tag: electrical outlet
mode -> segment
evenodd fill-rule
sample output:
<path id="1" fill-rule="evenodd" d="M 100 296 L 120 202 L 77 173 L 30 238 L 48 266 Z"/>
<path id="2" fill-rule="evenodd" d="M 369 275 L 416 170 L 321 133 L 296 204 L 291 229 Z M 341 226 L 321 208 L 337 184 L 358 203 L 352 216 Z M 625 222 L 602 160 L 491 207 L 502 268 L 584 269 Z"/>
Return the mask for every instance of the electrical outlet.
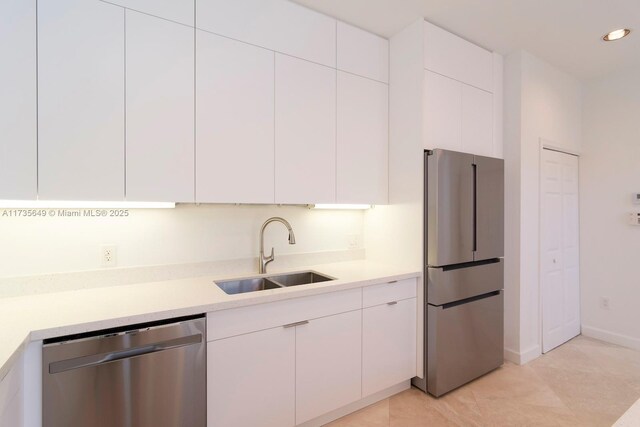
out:
<path id="1" fill-rule="evenodd" d="M 605 310 L 609 310 L 610 306 L 610 299 L 607 297 L 600 297 L 600 308 L 604 309 Z"/>
<path id="2" fill-rule="evenodd" d="M 357 249 L 359 246 L 359 242 L 358 235 L 356 234 L 350 234 L 347 236 L 348 240 L 348 248 L 351 249 Z"/>
<path id="3" fill-rule="evenodd" d="M 116 245 L 103 245 L 101 249 L 101 258 L 102 262 L 101 263 L 103 267 L 115 267 L 117 264 L 117 249 Z"/>

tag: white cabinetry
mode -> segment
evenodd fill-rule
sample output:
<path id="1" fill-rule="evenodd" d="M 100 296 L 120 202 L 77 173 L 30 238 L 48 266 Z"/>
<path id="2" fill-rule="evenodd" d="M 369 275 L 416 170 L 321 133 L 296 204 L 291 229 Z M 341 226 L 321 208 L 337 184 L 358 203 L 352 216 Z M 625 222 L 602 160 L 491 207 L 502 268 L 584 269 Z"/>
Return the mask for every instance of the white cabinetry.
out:
<path id="1" fill-rule="evenodd" d="M 461 132 L 461 143 L 462 151 L 485 156 L 494 156 L 493 130 L 494 126 L 493 117 L 493 94 L 468 85 L 462 84 L 461 121 L 462 125 Z"/>
<path id="2" fill-rule="evenodd" d="M 136 201 L 159 201 L 194 202 L 194 29 L 186 26 L 127 9 L 126 17 L 126 199 Z"/>
<path id="3" fill-rule="evenodd" d="M 23 358 L 19 357 L 14 363 L 14 365 L 4 378 L 0 380 L 0 426 L 20 427 L 24 425 L 24 392 L 23 387 L 24 371 Z"/>
<path id="4" fill-rule="evenodd" d="M 195 0 L 102 0 L 150 15 L 177 22 L 185 25 L 194 26 L 194 14 Z"/>
<path id="5" fill-rule="evenodd" d="M 276 53 L 275 77 L 275 203 L 297 204 L 316 203 L 335 203 L 336 199 L 336 70 L 330 68 Z"/>
<path id="6" fill-rule="evenodd" d="M 0 199 L 35 199 L 37 190 L 36 91 L 36 1 L 14 0 L 0 0 L 0 56 L 2 62 L 0 72 Z"/>
<path id="7" fill-rule="evenodd" d="M 362 335 L 361 320 L 361 310 L 345 313 L 312 320 L 307 324 L 296 326 L 296 424 L 300 424 L 357 400 L 361 399 L 361 377 L 362 355 L 361 340 Z"/>
<path id="8" fill-rule="evenodd" d="M 262 426 L 269 427 L 293 426 L 295 422 L 295 345 L 296 341 L 295 328 L 274 328 L 209 342 L 207 349 L 207 373 L 208 427 Z"/>
<path id="9" fill-rule="evenodd" d="M 363 397 L 388 388 L 416 375 L 416 297 L 399 301 L 391 300 L 380 305 L 363 309 L 363 335 L 362 342 L 363 348 L 362 387 Z"/>
<path id="10" fill-rule="evenodd" d="M 337 203 L 386 204 L 388 199 L 388 86 L 380 82 L 339 71 L 337 86 Z"/>
<path id="11" fill-rule="evenodd" d="M 425 69 L 424 76 L 424 117 L 423 124 L 424 128 L 423 139 L 425 149 L 440 148 L 487 156 L 494 156 L 496 152 L 494 145 L 493 131 L 494 127 L 493 112 L 493 95 L 488 92 L 435 73 Z"/>
<path id="12" fill-rule="evenodd" d="M 388 40 L 378 36 L 342 22 L 337 22 L 337 69 L 365 77 L 385 83 L 388 83 L 389 66 L 389 44 Z"/>
<path id="13" fill-rule="evenodd" d="M 197 0 L 196 27 L 217 34 L 332 67 L 336 66 L 336 23 L 334 19 L 286 0 Z"/>
<path id="14" fill-rule="evenodd" d="M 104 2 L 81 0 L 38 1 L 38 171 L 40 199 L 93 200 L 123 200 L 124 194 L 124 9 Z"/>
<path id="15" fill-rule="evenodd" d="M 196 110 L 196 202 L 234 203 L 274 203 L 274 197 L 274 163 L 274 52 L 202 31 L 197 29 Z"/>
<path id="16" fill-rule="evenodd" d="M 438 148 L 461 151 L 462 107 L 462 86 L 460 82 L 427 70 L 424 71 L 424 84 L 423 105 L 424 109 L 423 132 L 424 149 L 433 149 Z"/>
<path id="17" fill-rule="evenodd" d="M 424 28 L 424 68 L 467 84 L 493 93 L 493 58 L 491 52 L 480 47 L 425 21 Z"/>

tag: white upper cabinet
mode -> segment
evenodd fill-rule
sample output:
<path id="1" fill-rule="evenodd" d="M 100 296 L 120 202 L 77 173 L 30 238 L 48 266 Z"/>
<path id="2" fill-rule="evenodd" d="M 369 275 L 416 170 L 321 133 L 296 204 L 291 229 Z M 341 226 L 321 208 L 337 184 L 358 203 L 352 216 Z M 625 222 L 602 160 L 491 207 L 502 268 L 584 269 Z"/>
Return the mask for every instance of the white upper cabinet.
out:
<path id="1" fill-rule="evenodd" d="M 296 358 L 295 363 L 296 375 L 295 379 L 296 389 L 296 425 L 300 424 L 353 402 L 361 398 L 362 341 L 362 310 L 359 310 L 311 320 L 306 324 L 296 327 Z"/>
<path id="2" fill-rule="evenodd" d="M 124 7 L 151 15 L 180 23 L 194 27 L 194 14 L 195 0 L 102 0 Z"/>
<path id="3" fill-rule="evenodd" d="M 336 199 L 336 70 L 284 55 L 276 54 L 275 98 L 275 181 L 276 203 L 295 204 L 318 203 L 335 203 Z"/>
<path id="4" fill-rule="evenodd" d="M 201 29 L 238 40 L 332 67 L 336 67 L 336 20 L 286 0 L 197 0 L 196 11 L 196 26 Z"/>
<path id="5" fill-rule="evenodd" d="M 126 10 L 126 199 L 134 201 L 159 201 L 194 202 L 194 29 L 186 26 L 137 12 Z"/>
<path id="6" fill-rule="evenodd" d="M 461 151 L 462 113 L 462 84 L 457 81 L 425 69 L 424 75 L 423 114 L 423 141 L 425 149 L 433 149 L 437 148 Z"/>
<path id="7" fill-rule="evenodd" d="M 493 62 L 492 53 L 480 47 L 425 21 L 424 26 L 424 68 L 487 91 L 493 92 Z"/>
<path id="8" fill-rule="evenodd" d="M 468 85 L 462 85 L 462 106 L 461 117 L 462 121 L 461 142 L 462 151 L 466 152 L 490 157 L 495 155 L 493 133 L 494 124 L 493 121 L 493 98 L 492 94 Z"/>
<path id="9" fill-rule="evenodd" d="M 37 190 L 37 165 L 36 116 L 37 112 L 36 101 L 36 1 L 14 0 L 0 0 L 0 57 L 2 61 L 0 68 L 0 199 L 35 199 Z"/>
<path id="10" fill-rule="evenodd" d="M 388 202 L 388 88 L 386 84 L 339 71 L 338 75 L 337 92 L 337 203 L 384 204 Z"/>
<path id="11" fill-rule="evenodd" d="M 124 196 L 124 56 L 124 8 L 98 1 L 76 0 L 38 1 L 38 153 L 39 199 L 94 200 L 122 200 Z"/>
<path id="12" fill-rule="evenodd" d="M 337 69 L 342 70 L 388 84 L 389 62 L 389 44 L 388 40 L 378 36 L 342 22 L 337 22 Z"/>
<path id="13" fill-rule="evenodd" d="M 274 203 L 274 52 L 206 32 L 197 30 L 196 111 L 196 201 L 218 203 Z"/>

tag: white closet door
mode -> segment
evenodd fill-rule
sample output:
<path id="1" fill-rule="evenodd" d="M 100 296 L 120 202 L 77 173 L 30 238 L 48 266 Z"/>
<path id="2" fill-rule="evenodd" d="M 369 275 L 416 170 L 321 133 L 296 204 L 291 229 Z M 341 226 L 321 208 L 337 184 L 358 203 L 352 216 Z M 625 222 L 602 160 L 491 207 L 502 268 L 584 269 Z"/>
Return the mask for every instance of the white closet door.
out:
<path id="1" fill-rule="evenodd" d="M 541 167 L 541 209 L 540 270 L 542 301 L 543 352 L 547 352 L 580 334 L 579 253 L 578 157 L 571 155 L 545 149 L 542 152 Z"/>

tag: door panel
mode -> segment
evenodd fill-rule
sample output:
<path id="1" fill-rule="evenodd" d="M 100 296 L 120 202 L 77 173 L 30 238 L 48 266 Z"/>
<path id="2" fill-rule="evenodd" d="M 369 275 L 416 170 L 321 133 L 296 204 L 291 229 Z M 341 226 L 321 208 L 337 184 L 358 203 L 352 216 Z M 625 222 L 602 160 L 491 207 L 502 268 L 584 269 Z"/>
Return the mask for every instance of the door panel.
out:
<path id="1" fill-rule="evenodd" d="M 126 118 L 126 200 L 143 201 L 194 202 L 194 30 L 189 27 L 134 11 L 126 10 Z"/>
<path id="2" fill-rule="evenodd" d="M 125 159 L 124 123 L 125 113 L 124 81 L 125 37 L 124 8 L 98 1 L 74 0 L 42 1 L 37 3 L 38 68 L 38 198 L 42 200 L 90 200 L 115 201 L 124 199 Z"/>
<path id="3" fill-rule="evenodd" d="M 300 424 L 353 402 L 361 398 L 362 372 L 361 344 L 362 336 L 362 310 L 354 311 L 312 320 L 307 324 L 296 327 L 296 354 L 295 365 L 296 375 L 295 379 L 296 389 L 296 424 Z"/>
<path id="4" fill-rule="evenodd" d="M 541 165 L 541 191 L 540 266 L 542 313 L 542 340 L 543 352 L 547 352 L 567 341 L 580 333 L 579 282 L 579 236 L 578 232 L 579 220 L 578 189 L 578 157 L 545 149 L 542 154 Z"/>
<path id="5" fill-rule="evenodd" d="M 469 154 L 440 150 L 434 150 L 432 155 L 428 156 L 427 164 L 428 218 L 428 256 L 427 263 L 431 266 L 442 266 L 473 261 L 473 155 Z"/>
<path id="6" fill-rule="evenodd" d="M 480 156 L 475 156 L 476 174 L 476 250 L 474 254 L 474 261 L 503 257 L 504 253 L 504 160 Z"/>
<path id="7" fill-rule="evenodd" d="M 208 427 L 262 426 L 269 427 L 286 427 L 295 425 L 295 328 L 276 327 L 269 329 L 210 342 L 207 348 L 207 409 Z"/>

